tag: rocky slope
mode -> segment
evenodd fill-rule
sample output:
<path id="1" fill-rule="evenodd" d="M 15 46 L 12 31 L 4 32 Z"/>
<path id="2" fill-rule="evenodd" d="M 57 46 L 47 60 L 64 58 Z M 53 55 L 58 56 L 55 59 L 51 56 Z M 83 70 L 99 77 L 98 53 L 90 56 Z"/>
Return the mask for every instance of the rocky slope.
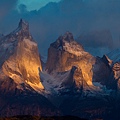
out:
<path id="1" fill-rule="evenodd" d="M 118 85 L 118 89 L 120 89 L 120 49 L 115 49 L 115 50 L 110 52 L 110 53 L 107 54 L 112 61 L 112 68 L 114 75 L 115 80 L 116 80 Z"/>
<path id="2" fill-rule="evenodd" d="M 47 62 L 43 61 L 41 63 L 41 58 L 38 51 L 37 43 L 33 39 L 29 32 L 29 27 L 28 23 L 21 19 L 18 28 L 8 35 L 0 37 L 0 100 L 0 116 L 30 115 L 40 116 L 69 115 L 78 116 L 83 118 L 94 119 L 116 119 L 120 118 L 119 114 L 115 113 L 115 111 L 119 111 L 120 107 L 120 97 L 119 93 L 120 83 L 120 65 L 118 57 L 120 55 L 117 51 L 117 57 L 115 57 L 115 52 L 109 54 L 102 57 L 94 57 L 89 53 L 85 51 L 81 44 L 77 43 L 74 39 L 72 33 L 68 32 L 61 36 L 54 42 L 49 46 L 48 53 Z M 116 58 L 111 60 L 110 58 Z"/>
<path id="3" fill-rule="evenodd" d="M 29 25 L 25 21 L 21 20 L 17 29 L 8 35 L 3 37 L 0 41 L 1 42 L 0 45 L 0 60 L 1 58 L 0 64 L 1 70 L 0 70 L 3 75 L 3 73 L 8 77 L 9 77 L 15 81 L 13 82 L 20 84 L 24 83 L 31 84 L 39 84 L 39 86 L 42 90 L 44 88 L 41 83 L 40 80 L 39 72 L 42 70 L 41 61 L 40 61 L 38 49 L 37 44 L 33 39 L 29 32 Z"/>
<path id="4" fill-rule="evenodd" d="M 84 50 L 82 46 L 74 40 L 73 35 L 68 32 L 64 35 L 59 37 L 55 42 L 51 44 L 48 50 L 48 57 L 46 65 L 46 71 L 42 71 L 42 72 L 41 76 L 43 80 L 47 80 L 49 82 L 48 83 L 43 82 L 43 84 L 48 91 L 55 90 L 52 94 L 57 91 L 58 95 L 59 96 L 53 96 L 50 99 L 53 103 L 61 109 L 65 115 L 71 114 L 72 115 L 80 116 L 84 118 L 95 119 L 97 118 L 110 119 L 113 117 L 113 119 L 116 119 L 115 114 L 111 115 L 112 112 L 115 111 L 115 106 L 118 105 L 117 111 L 119 109 L 118 98 L 118 94 L 116 94 L 118 86 L 118 80 L 115 79 L 115 77 L 113 69 L 113 61 L 111 60 L 105 55 L 102 58 L 93 56 Z M 118 113 L 117 115 L 117 119 L 119 117 Z M 109 114 L 110 117 L 106 116 Z M 46 77 L 44 76 L 49 75 Z M 46 87 L 47 84 L 47 89 Z M 59 98 L 59 103 L 58 101 Z"/>
<path id="5" fill-rule="evenodd" d="M 40 75 L 41 70 L 42 72 L 42 68 L 38 50 L 37 44 L 33 39 L 29 32 L 29 27 L 28 23 L 22 20 L 21 19 L 18 28 L 7 36 L 3 36 L 0 40 L 0 116 L 4 116 L 25 115 L 29 115 L 27 114 L 34 115 L 54 115 L 58 114 L 58 109 L 48 100 L 43 96 L 43 90 L 44 88 L 41 82 Z"/>
<path id="6" fill-rule="evenodd" d="M 78 87 L 82 86 L 82 82 L 80 81 L 84 81 L 85 82 L 87 86 L 85 88 L 88 86 L 96 89 L 94 84 L 92 83 L 95 82 L 99 82 L 106 85 L 107 83 L 109 87 L 109 79 L 110 73 L 112 76 L 112 71 L 110 67 L 109 63 L 106 62 L 107 58 L 105 60 L 101 58 L 92 56 L 92 55 L 85 51 L 81 45 L 75 41 L 72 34 L 68 32 L 64 35 L 59 37 L 55 42 L 51 44 L 49 49 L 48 50 L 48 58 L 46 66 L 46 71 L 48 71 L 48 73 L 52 74 L 56 72 L 63 72 L 71 70 L 73 66 L 80 70 L 76 70 L 74 71 L 73 78 L 74 79 L 77 86 Z M 81 74 L 82 78 L 79 77 Z M 78 72 L 79 71 L 81 72 Z"/>

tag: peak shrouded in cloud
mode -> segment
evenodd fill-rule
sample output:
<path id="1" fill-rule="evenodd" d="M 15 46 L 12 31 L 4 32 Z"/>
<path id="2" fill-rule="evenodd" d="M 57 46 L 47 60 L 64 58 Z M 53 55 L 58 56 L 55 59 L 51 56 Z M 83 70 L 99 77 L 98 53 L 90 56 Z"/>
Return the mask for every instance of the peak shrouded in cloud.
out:
<path id="1" fill-rule="evenodd" d="M 93 49 L 94 48 L 101 47 L 106 47 L 110 49 L 116 48 L 120 46 L 119 42 L 120 28 L 120 13 L 119 15 L 120 7 L 120 1 L 116 0 L 61 0 L 60 2 L 54 1 L 48 4 L 37 11 L 36 10 L 32 11 L 29 11 L 28 4 L 27 4 L 23 2 L 20 3 L 25 5 L 20 5 L 19 7 L 20 13 L 16 10 L 10 12 L 10 14 L 5 17 L 3 21 L 1 21 L 0 26 L 0 32 L 3 33 L 7 33 L 12 30 L 15 25 L 20 18 L 23 18 L 29 21 L 31 28 L 30 26 L 30 30 L 33 34 L 34 38 L 37 40 L 41 53 L 48 53 L 44 51 L 49 47 L 49 44 L 55 40 L 57 36 L 61 35 L 67 31 L 71 31 L 75 36 L 75 38 L 77 38 L 82 35 L 91 33 L 92 32 L 97 31 L 99 32 L 95 35 L 95 39 L 97 34 L 97 36 L 102 36 L 101 31 L 107 30 L 111 32 L 112 38 L 110 35 L 110 40 L 108 43 L 108 38 L 104 43 L 103 39 L 101 43 L 101 39 L 96 39 L 94 44 L 92 44 Z M 87 39 L 83 40 L 86 41 L 83 43 L 88 43 Z M 102 55 L 105 52 L 107 51 L 103 51 Z M 33 3 L 29 1 L 29 4 Z M 104 45 L 102 44 L 105 43 Z"/>

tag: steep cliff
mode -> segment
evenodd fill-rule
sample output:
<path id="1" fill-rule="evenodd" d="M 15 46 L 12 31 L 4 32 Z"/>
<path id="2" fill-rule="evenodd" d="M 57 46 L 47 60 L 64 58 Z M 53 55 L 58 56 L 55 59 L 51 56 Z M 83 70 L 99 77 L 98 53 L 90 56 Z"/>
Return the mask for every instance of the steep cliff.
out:
<path id="1" fill-rule="evenodd" d="M 40 75 L 40 73 L 42 70 L 41 62 L 38 50 L 38 48 L 37 44 L 33 39 L 29 32 L 29 27 L 28 23 L 21 19 L 18 28 L 14 31 L 8 35 L 0 38 L 0 117 L 3 116 L 27 115 L 48 116 L 55 115 L 59 114 L 59 110 L 44 96 L 44 88 L 41 82 Z"/>
<path id="2" fill-rule="evenodd" d="M 1 42 L 0 48 L 1 47 L 0 51 L 1 53 L 0 58 L 1 60 L 0 65 L 2 68 L 1 67 L 1 72 L 5 74 L 7 76 L 14 80 L 14 82 L 19 84 L 23 83 L 34 84 L 39 84 L 39 86 L 42 90 L 44 88 L 41 83 L 40 80 L 39 72 L 42 70 L 41 61 L 40 61 L 38 49 L 37 44 L 33 39 L 29 32 L 29 27 L 28 23 L 22 20 L 21 19 L 18 28 L 14 31 L 8 35 L 3 37 L 0 42 Z"/>
<path id="3" fill-rule="evenodd" d="M 109 83 L 109 75 L 111 72 L 111 70 L 109 64 L 105 63 L 107 61 L 105 61 L 101 58 L 92 56 L 92 55 L 87 52 L 83 49 L 82 45 L 81 45 L 75 41 L 72 34 L 68 32 L 66 32 L 66 34 L 62 36 L 59 37 L 55 42 L 51 44 L 49 49 L 48 50 L 48 56 L 46 68 L 46 71 L 48 71 L 48 73 L 52 74 L 55 72 L 63 72 L 71 70 L 73 66 L 75 66 L 80 69 L 81 72 L 77 72 L 78 76 L 78 77 L 75 77 L 75 82 L 77 86 L 78 86 L 82 86 L 80 84 L 78 85 L 78 82 L 80 80 L 80 76 L 78 75 L 82 75 L 83 76 L 82 79 L 86 84 L 87 85 L 94 88 L 95 84 L 94 86 L 93 82 L 98 82 L 102 83 L 102 80 L 107 82 L 102 84 L 107 84 L 108 81 Z M 78 79 L 79 77 L 79 80 Z"/>

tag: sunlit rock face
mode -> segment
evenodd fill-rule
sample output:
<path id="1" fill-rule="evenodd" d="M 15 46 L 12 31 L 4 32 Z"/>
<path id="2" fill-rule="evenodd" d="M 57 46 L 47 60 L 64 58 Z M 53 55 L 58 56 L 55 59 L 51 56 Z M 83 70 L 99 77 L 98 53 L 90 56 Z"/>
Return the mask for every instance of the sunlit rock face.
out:
<path id="1" fill-rule="evenodd" d="M 29 27 L 28 23 L 22 20 L 21 19 L 18 28 L 14 31 L 8 35 L 2 38 L 0 42 L 1 42 L 1 46 L 0 53 L 1 53 L 0 57 L 1 61 L 0 66 L 2 67 L 1 71 L 7 76 L 11 78 L 17 83 L 25 83 L 23 82 L 30 83 L 28 82 L 35 84 L 40 84 L 41 88 L 43 88 L 42 83 L 41 85 L 39 73 L 42 70 L 41 63 L 39 56 L 38 49 L 36 42 L 33 39 L 29 32 Z"/>
<path id="2" fill-rule="evenodd" d="M 113 66 L 114 79 L 116 80 L 118 89 L 120 89 L 120 62 L 116 62 Z"/>
<path id="3" fill-rule="evenodd" d="M 75 82 L 77 86 L 82 86 L 79 84 L 82 84 L 81 81 L 84 81 L 86 85 L 93 86 L 93 82 L 99 82 L 105 84 L 109 82 L 109 77 L 111 73 L 111 69 L 109 64 L 112 64 L 110 63 L 105 63 L 107 62 L 107 58 L 102 57 L 104 58 L 95 57 L 90 54 L 84 50 L 82 46 L 74 40 L 73 35 L 70 33 L 68 32 L 64 35 L 59 37 L 55 42 L 51 44 L 49 49 L 48 50 L 48 58 L 46 68 L 47 72 L 51 74 L 55 72 L 62 72 L 71 70 L 73 66 L 76 66 L 78 68 L 73 72 L 75 72 L 73 76 L 75 80 Z M 80 79 L 81 77 L 79 76 L 82 76 L 82 79 Z M 101 82 L 102 81 L 104 82 Z"/>
<path id="4" fill-rule="evenodd" d="M 118 49 L 120 48 L 116 49 L 107 54 L 107 56 L 111 59 L 112 63 L 113 79 L 117 82 L 117 86 L 119 90 L 120 88 L 120 49 Z"/>
<path id="5" fill-rule="evenodd" d="M 120 62 L 116 62 L 113 66 L 114 75 L 115 79 L 120 79 Z"/>
<path id="6" fill-rule="evenodd" d="M 92 65 L 91 62 L 94 62 L 94 57 L 88 53 L 84 51 L 83 47 L 75 41 L 72 34 L 68 32 L 63 36 L 60 36 L 55 42 L 51 44 L 49 49 L 48 50 L 48 58 L 47 62 L 46 69 L 49 73 L 51 73 L 55 71 L 56 72 L 62 72 L 70 70 L 72 67 L 73 66 L 79 66 L 77 67 L 81 68 L 82 74 L 83 74 L 83 78 L 87 81 L 87 83 L 92 85 L 92 79 L 91 79 L 93 74 L 91 70 L 92 69 Z"/>

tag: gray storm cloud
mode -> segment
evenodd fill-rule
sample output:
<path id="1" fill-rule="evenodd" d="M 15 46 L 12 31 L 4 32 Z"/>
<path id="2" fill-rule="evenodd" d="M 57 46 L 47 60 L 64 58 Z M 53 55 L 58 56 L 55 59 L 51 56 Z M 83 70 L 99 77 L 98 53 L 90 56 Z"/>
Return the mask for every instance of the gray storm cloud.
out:
<path id="1" fill-rule="evenodd" d="M 4 18 L 12 9 L 16 6 L 17 0 L 0 0 L 0 20 Z"/>
<path id="2" fill-rule="evenodd" d="M 32 11 L 28 12 L 26 6 L 24 5 L 19 6 L 21 13 L 16 10 L 12 10 L 9 14 L 5 16 L 3 21 L 1 21 L 0 26 L 0 31 L 4 33 L 9 33 L 9 31 L 13 30 L 17 24 L 20 18 L 23 18 L 30 22 L 30 30 L 33 35 L 33 36 L 38 43 L 40 51 L 42 54 L 46 53 L 50 43 L 56 40 L 59 35 L 63 34 L 67 31 L 69 31 L 73 33 L 74 37 L 86 47 L 91 47 L 95 48 L 99 47 L 105 47 L 111 49 L 115 48 L 120 47 L 119 37 L 120 33 L 120 13 L 119 15 L 120 7 L 120 0 L 61 0 L 61 2 L 57 3 L 52 2 L 37 11 Z M 9 6 L 13 7 L 15 4 Z M 109 32 L 104 32 L 104 31 L 108 31 Z M 78 39 L 78 38 L 82 38 L 83 39 Z M 89 44 L 86 43 L 88 42 Z M 93 44 L 90 43 L 95 43 Z"/>

